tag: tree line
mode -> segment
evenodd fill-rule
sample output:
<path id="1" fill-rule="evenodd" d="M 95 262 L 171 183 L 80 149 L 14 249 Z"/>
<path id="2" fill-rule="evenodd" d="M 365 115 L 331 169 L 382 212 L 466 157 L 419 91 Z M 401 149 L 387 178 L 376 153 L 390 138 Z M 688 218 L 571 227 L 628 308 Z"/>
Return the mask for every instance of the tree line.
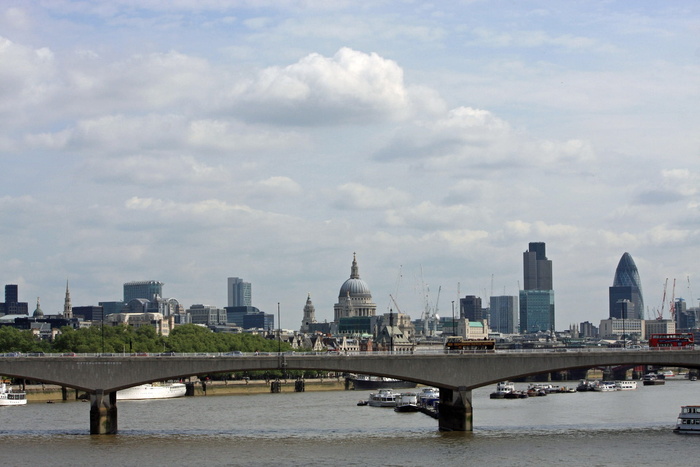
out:
<path id="1" fill-rule="evenodd" d="M 289 343 L 253 334 L 216 333 L 207 328 L 190 324 L 175 327 L 168 336 L 158 335 L 153 327 L 146 326 L 135 329 L 131 326 L 98 326 L 76 329 L 67 326 L 61 329 L 52 341 L 42 340 L 30 330 L 20 330 L 10 326 L 0 326 L 0 355 L 15 353 L 104 353 L 111 354 L 134 353 L 223 353 L 239 351 L 246 353 L 268 353 L 285 352 L 293 349 Z M 213 379 L 238 379 L 242 378 L 257 379 L 292 378 L 300 377 L 313 378 L 326 375 L 326 372 L 292 370 L 285 372 L 271 370 L 269 371 L 241 372 L 234 374 L 199 375 Z"/>
<path id="2" fill-rule="evenodd" d="M 158 335 L 153 327 L 146 326 L 135 329 L 131 326 L 95 326 L 77 329 L 66 327 L 62 328 L 52 341 L 42 340 L 29 330 L 20 330 L 10 326 L 0 326 L 0 353 L 121 353 L 162 353 L 166 352 L 187 353 L 227 352 L 238 351 L 247 353 L 252 352 L 272 352 L 292 350 L 290 344 L 258 335 L 250 334 L 215 333 L 207 328 L 190 324 L 175 327 L 168 336 Z"/>

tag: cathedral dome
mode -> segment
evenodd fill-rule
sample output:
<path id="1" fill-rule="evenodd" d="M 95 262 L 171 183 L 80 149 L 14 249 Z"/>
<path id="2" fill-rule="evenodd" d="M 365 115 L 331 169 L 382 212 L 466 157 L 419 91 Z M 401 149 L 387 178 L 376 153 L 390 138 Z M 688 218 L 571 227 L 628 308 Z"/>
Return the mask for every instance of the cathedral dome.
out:
<path id="1" fill-rule="evenodd" d="M 351 276 L 341 286 L 339 294 L 339 300 L 342 300 L 348 297 L 353 298 L 367 298 L 371 299 L 371 293 L 369 287 L 364 281 L 360 279 L 359 273 L 359 269 L 357 264 L 355 255 L 354 254 L 351 270 Z"/>
<path id="2" fill-rule="evenodd" d="M 363 280 L 350 278 L 344 282 L 340 289 L 339 297 L 364 297 L 371 298 L 371 293 L 367 284 Z"/>
<path id="3" fill-rule="evenodd" d="M 33 317 L 38 318 L 43 318 L 44 316 L 44 314 L 40 307 L 40 304 L 38 296 L 37 298 L 37 305 L 35 310 L 33 314 Z"/>

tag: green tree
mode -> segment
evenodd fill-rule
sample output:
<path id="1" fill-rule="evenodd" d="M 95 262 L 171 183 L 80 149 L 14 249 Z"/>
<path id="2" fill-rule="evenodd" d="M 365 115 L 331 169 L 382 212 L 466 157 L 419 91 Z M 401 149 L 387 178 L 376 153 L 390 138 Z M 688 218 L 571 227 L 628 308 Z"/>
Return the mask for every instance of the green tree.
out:
<path id="1" fill-rule="evenodd" d="M 48 350 L 50 346 L 47 342 L 43 341 L 29 330 L 20 330 L 10 326 L 0 326 L 0 352 L 6 353 L 9 352 L 20 352 L 24 353 L 39 352 L 43 352 Z"/>

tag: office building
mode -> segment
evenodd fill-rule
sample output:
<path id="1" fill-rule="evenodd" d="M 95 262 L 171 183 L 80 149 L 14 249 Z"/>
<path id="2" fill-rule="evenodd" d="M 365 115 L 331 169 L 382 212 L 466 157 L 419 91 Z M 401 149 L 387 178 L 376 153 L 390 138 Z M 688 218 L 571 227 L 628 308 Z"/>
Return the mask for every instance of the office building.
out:
<path id="1" fill-rule="evenodd" d="M 0 304 L 0 314 L 11 315 L 28 315 L 29 313 L 28 302 L 18 302 L 18 285 L 13 284 L 5 285 L 5 302 Z"/>
<path id="2" fill-rule="evenodd" d="M 622 256 L 616 269 L 612 287 L 609 287 L 609 317 L 620 319 L 644 319 L 644 307 L 640 277 L 635 263 L 630 254 L 625 252 Z"/>
<path id="3" fill-rule="evenodd" d="M 72 317 L 84 320 L 85 321 L 90 321 L 100 323 L 103 321 L 104 313 L 104 308 L 101 306 L 78 306 L 72 308 Z M 65 312 L 64 317 L 65 319 Z"/>
<path id="4" fill-rule="evenodd" d="M 642 340 L 646 338 L 646 323 L 644 320 L 636 319 L 622 319 L 610 318 L 606 320 L 601 320 L 599 330 L 600 337 L 604 339 L 621 339 Z"/>
<path id="5" fill-rule="evenodd" d="M 524 273 L 524 290 L 553 290 L 552 262 L 546 258 L 545 243 L 541 242 L 530 242 L 528 251 L 525 251 L 523 255 Z"/>
<path id="6" fill-rule="evenodd" d="M 226 310 L 217 308 L 215 306 L 199 304 L 194 304 L 186 310 L 190 316 L 191 324 L 200 324 L 208 326 L 224 325 L 227 324 L 227 315 Z"/>
<path id="7" fill-rule="evenodd" d="M 98 302 L 98 305 L 103 308 L 103 312 L 105 316 L 116 313 L 120 313 L 125 305 L 125 302 L 121 301 L 104 301 L 102 302 Z"/>
<path id="8" fill-rule="evenodd" d="M 229 277 L 227 281 L 228 307 L 252 307 L 252 287 L 250 282 L 244 282 L 241 278 L 235 277 Z"/>
<path id="9" fill-rule="evenodd" d="M 553 282 L 552 263 L 546 256 L 545 243 L 541 242 L 530 242 L 528 250 L 523 253 L 524 281 L 524 289 L 519 292 L 519 328 L 521 333 L 555 332 L 555 312 Z"/>
<path id="10" fill-rule="evenodd" d="M 154 302 L 161 298 L 163 295 L 162 290 L 164 283 L 157 281 L 152 280 L 148 281 L 136 281 L 123 284 L 124 297 L 123 302 L 127 303 L 134 299 L 145 299 Z"/>
<path id="11" fill-rule="evenodd" d="M 508 334 L 513 334 L 518 332 L 519 314 L 517 303 L 518 298 L 515 296 L 492 296 L 490 299 L 490 314 L 489 327 L 494 332 Z"/>
<path id="12" fill-rule="evenodd" d="M 460 299 L 460 318 L 467 319 L 470 321 L 480 321 L 484 319 L 482 307 L 482 303 L 481 298 L 472 295 L 468 295 Z"/>

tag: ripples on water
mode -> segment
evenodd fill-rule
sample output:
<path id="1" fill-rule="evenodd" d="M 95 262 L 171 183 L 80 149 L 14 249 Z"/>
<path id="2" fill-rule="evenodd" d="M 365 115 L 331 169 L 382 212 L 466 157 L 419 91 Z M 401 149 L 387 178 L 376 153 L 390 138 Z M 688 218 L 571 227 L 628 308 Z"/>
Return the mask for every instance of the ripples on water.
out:
<path id="1" fill-rule="evenodd" d="M 307 465 L 362 466 L 503 465 L 629 466 L 654 465 L 697 466 L 692 453 L 700 438 L 674 435 L 671 431 L 680 405 L 700 402 L 700 383 L 673 380 L 662 387 L 643 387 L 631 392 L 561 394 L 523 400 L 489 400 L 490 387 L 474 391 L 474 433 L 442 433 L 437 430 L 437 422 L 422 414 L 398 414 L 389 409 L 355 406 L 358 399 L 367 397 L 366 393 L 342 391 L 186 398 L 174 400 L 119 403 L 119 436 L 91 436 L 87 434 L 89 427 L 89 403 L 34 404 L 0 410 L 0 452 L 4 465 L 181 465 L 302 466 Z"/>

